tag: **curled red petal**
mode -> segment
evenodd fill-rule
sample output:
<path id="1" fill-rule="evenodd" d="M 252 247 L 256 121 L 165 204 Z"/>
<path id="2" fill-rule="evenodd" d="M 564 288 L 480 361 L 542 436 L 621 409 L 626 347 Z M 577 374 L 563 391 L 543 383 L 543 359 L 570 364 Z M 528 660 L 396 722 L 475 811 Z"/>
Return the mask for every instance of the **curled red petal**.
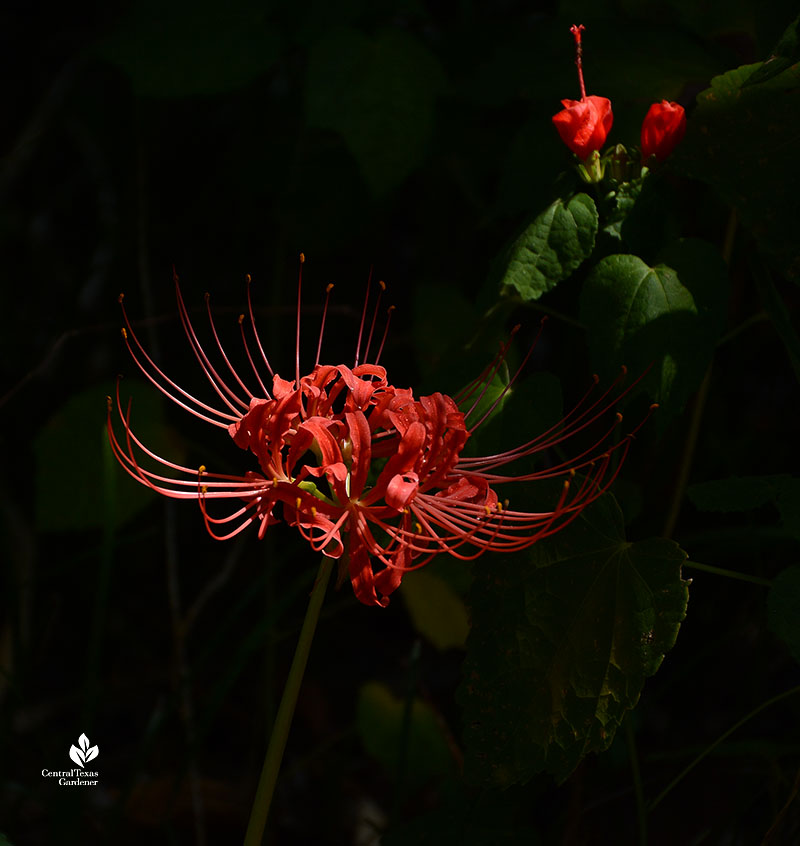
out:
<path id="1" fill-rule="evenodd" d="M 419 476 L 414 471 L 409 471 L 405 473 L 395 475 L 389 482 L 386 488 L 384 498 L 386 503 L 400 513 L 412 501 L 419 488 Z"/>

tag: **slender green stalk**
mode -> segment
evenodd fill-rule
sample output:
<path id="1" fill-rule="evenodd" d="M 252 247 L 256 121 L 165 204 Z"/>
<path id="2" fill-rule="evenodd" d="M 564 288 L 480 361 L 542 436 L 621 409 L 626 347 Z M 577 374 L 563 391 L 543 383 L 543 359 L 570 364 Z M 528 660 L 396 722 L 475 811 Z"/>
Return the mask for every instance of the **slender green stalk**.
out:
<path id="1" fill-rule="evenodd" d="M 263 835 L 298 696 L 326 589 L 333 566 L 333 559 L 323 556 L 310 598 L 308 607 L 269 742 L 243 846 L 260 846 Z"/>
<path id="2" fill-rule="evenodd" d="M 398 754 L 396 774 L 396 784 L 390 819 L 396 821 L 401 805 L 405 798 L 406 780 L 408 765 L 408 752 L 410 741 L 414 703 L 418 685 L 419 667 L 421 648 L 421 641 L 417 638 L 413 643 L 410 655 L 406 696 L 403 713 L 402 725 L 399 740 Z"/>
<path id="3" fill-rule="evenodd" d="M 677 524 L 690 474 L 709 390 L 713 364 L 713 359 L 696 394 L 689 428 L 670 505 L 662 532 L 663 538 L 671 538 Z M 722 251 L 722 257 L 726 265 L 730 266 L 738 223 L 737 215 L 735 209 L 730 209 Z"/>
<path id="4" fill-rule="evenodd" d="M 673 495 L 662 532 L 663 538 L 671 538 L 677 523 L 680 512 L 682 507 L 696 448 L 711 380 L 712 366 L 710 363 L 702 383 L 696 394 L 691 418 L 683 453 L 681 457 L 677 479 L 673 491 Z"/>
<path id="5" fill-rule="evenodd" d="M 626 742 L 628 749 L 636 802 L 639 839 L 639 846 L 647 846 L 647 809 L 644 797 L 644 792 L 634 733 L 630 713 L 625 721 Z"/>
<path id="6" fill-rule="evenodd" d="M 749 317 L 721 337 L 717 342 L 716 347 L 720 348 L 737 337 L 752 326 L 758 323 L 768 321 L 770 318 L 766 311 L 762 310 L 756 314 Z"/>
<path id="7" fill-rule="evenodd" d="M 683 567 L 692 568 L 733 579 L 744 581 L 766 587 L 771 587 L 772 583 L 770 580 L 764 578 L 722 568 L 691 561 L 685 561 Z"/>
<path id="8" fill-rule="evenodd" d="M 680 781 L 709 754 L 739 728 L 762 711 L 774 704 L 797 693 L 800 693 L 800 684 L 771 698 L 758 706 L 727 730 L 678 774 L 656 798 L 650 804 L 648 809 L 651 813 Z"/>

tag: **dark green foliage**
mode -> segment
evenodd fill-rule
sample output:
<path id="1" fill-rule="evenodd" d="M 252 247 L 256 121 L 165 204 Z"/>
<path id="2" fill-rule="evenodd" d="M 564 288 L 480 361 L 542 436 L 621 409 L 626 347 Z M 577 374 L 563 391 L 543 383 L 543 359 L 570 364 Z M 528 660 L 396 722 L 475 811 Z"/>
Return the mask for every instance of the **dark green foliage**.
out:
<path id="1" fill-rule="evenodd" d="M 527 226 L 499 261 L 495 273 L 499 276 L 501 291 L 517 295 L 524 301 L 536 300 L 571 274 L 592 253 L 598 224 L 598 214 L 593 200 L 587 194 L 578 194 L 567 202 L 556 200 Z"/>
<path id="2" fill-rule="evenodd" d="M 794 659 L 800 663 L 800 567 L 794 566 L 782 571 L 773 582 L 767 598 L 769 627 L 788 647 Z"/>
<path id="3" fill-rule="evenodd" d="M 790 175 L 796 167 L 796 140 L 800 135 L 800 68 L 795 65 L 764 81 L 742 87 L 762 65 L 746 65 L 714 78 L 709 89 L 700 95 L 684 142 L 676 153 L 676 166 L 688 175 L 708 183 L 738 212 L 742 223 L 752 232 L 762 249 L 782 272 L 796 281 L 800 276 L 800 251 L 796 237 L 797 201 Z"/>
<path id="4" fill-rule="evenodd" d="M 681 579 L 681 567 L 687 556 L 676 544 L 659 538 L 630 544 L 625 538 L 621 514 L 612 496 L 605 496 L 554 538 L 539 542 L 528 552 L 491 559 L 491 566 L 481 566 L 470 593 L 473 621 L 460 696 L 464 711 L 466 752 L 465 775 L 470 782 L 504 787 L 526 781 L 544 768 L 562 782 L 587 753 L 606 750 L 629 708 L 636 707 L 645 679 L 655 673 L 676 638 L 688 601 L 688 583 Z"/>
<path id="5" fill-rule="evenodd" d="M 136 483 L 120 472 L 109 445 L 104 416 L 104 395 L 114 390 L 111 383 L 92 387 L 71 397 L 42 427 L 34 443 L 37 482 L 36 521 L 40 531 L 82 530 L 101 527 L 109 520 L 117 527 L 131 519 L 156 497 L 151 490 Z M 133 379 L 124 381 L 125 396 L 131 400 L 131 420 L 141 432 L 140 438 L 147 441 L 157 453 L 171 455 L 174 460 L 180 460 L 183 451 L 179 442 L 166 426 L 161 398 L 142 381 Z"/>
<path id="6" fill-rule="evenodd" d="M 263 8 L 250 0 L 233 0 L 224 7 L 210 0 L 178 0 L 166 4 L 150 0 L 135 0 L 113 32 L 97 45 L 97 53 L 118 65 L 128 76 L 137 96 L 157 98 L 179 98 L 222 94 L 245 85 L 269 69 L 278 58 L 281 48 L 281 33 L 275 25 L 269 22 Z"/>
<path id="7" fill-rule="evenodd" d="M 680 411 L 692 392 L 697 389 L 709 364 L 724 321 L 724 299 L 727 288 L 727 273 L 717 251 L 707 243 L 687 239 L 672 245 L 661 254 L 663 261 L 651 267 L 634 255 L 612 255 L 601 260 L 586 279 L 581 298 L 581 317 L 588 329 L 592 359 L 599 372 L 609 379 L 623 365 L 636 374 L 651 368 L 646 381 L 653 399 L 662 405 L 665 422 Z"/>
<path id="8" fill-rule="evenodd" d="M 313 45 L 309 57 L 306 93 L 306 113 L 309 124 L 338 132 L 358 164 L 364 177 L 374 194 L 381 195 L 398 186 L 425 159 L 433 128 L 435 97 L 444 89 L 445 79 L 437 58 L 412 36 L 395 30 L 384 30 L 372 39 L 355 29 L 335 28 Z"/>
<path id="9" fill-rule="evenodd" d="M 740 512 L 753 510 L 769 503 L 777 505 L 785 529 L 800 540 L 800 479 L 784 474 L 772 476 L 736 477 L 693 485 L 687 491 L 689 498 L 699 510 L 715 512 Z"/>

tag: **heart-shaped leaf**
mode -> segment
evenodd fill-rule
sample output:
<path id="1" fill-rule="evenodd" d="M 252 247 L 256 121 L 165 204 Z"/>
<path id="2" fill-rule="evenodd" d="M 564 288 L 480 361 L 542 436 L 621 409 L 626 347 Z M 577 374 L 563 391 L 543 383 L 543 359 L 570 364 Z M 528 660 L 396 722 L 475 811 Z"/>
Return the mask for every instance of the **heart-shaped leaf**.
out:
<path id="1" fill-rule="evenodd" d="M 610 378 L 624 364 L 633 373 L 639 375 L 649 368 L 646 382 L 652 397 L 662 405 L 661 419 L 665 422 L 680 411 L 688 398 L 699 385 L 709 364 L 724 317 L 719 308 L 720 296 L 727 283 L 727 273 L 721 258 L 711 246 L 698 241 L 682 241 L 673 246 L 664 256 L 671 264 L 661 263 L 651 267 L 635 255 L 610 255 L 599 261 L 586 280 L 581 297 L 581 319 L 588 326 L 590 351 L 594 365 L 604 378 Z"/>
<path id="2" fill-rule="evenodd" d="M 413 36 L 399 30 L 387 30 L 372 38 L 352 28 L 336 26 L 311 47 L 306 88 L 306 111 L 309 124 L 338 132 L 358 164 L 367 183 L 376 195 L 384 194 L 399 184 L 423 159 L 432 130 L 435 98 L 445 85 L 444 74 L 435 56 Z"/>

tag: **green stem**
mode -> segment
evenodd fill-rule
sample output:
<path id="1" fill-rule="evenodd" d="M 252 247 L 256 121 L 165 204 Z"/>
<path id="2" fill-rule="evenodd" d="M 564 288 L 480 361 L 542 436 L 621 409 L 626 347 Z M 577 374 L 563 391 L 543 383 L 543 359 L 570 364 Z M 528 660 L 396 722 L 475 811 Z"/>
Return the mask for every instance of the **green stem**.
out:
<path id="1" fill-rule="evenodd" d="M 709 364 L 706 374 L 696 395 L 688 432 L 670 505 L 662 533 L 662 537 L 667 538 L 671 537 L 675 529 L 683 502 L 700 430 L 711 379 L 712 365 Z"/>
<path id="2" fill-rule="evenodd" d="M 333 559 L 323 556 L 311 594 L 308 607 L 271 735 L 254 801 L 243 846 L 260 846 L 262 839 L 298 696 L 326 589 L 333 566 Z"/>
<path id="3" fill-rule="evenodd" d="M 716 348 L 720 348 L 734 339 L 740 334 L 748 329 L 755 324 L 769 320 L 769 316 L 766 311 L 762 310 L 756 314 L 751 316 L 724 335 L 717 341 Z"/>
<path id="4" fill-rule="evenodd" d="M 625 722 L 625 730 L 635 794 L 640 846 L 647 846 L 647 809 L 644 797 L 644 792 L 631 717 L 630 712 Z"/>
<path id="5" fill-rule="evenodd" d="M 671 538 L 676 526 L 683 502 L 700 430 L 710 385 L 713 361 L 708 366 L 704 378 L 696 395 L 689 428 L 670 505 L 662 532 L 663 538 Z M 728 267 L 730 266 L 738 224 L 736 209 L 731 209 L 728 218 L 722 250 L 722 257 Z"/>
<path id="6" fill-rule="evenodd" d="M 686 561 L 682 566 L 692 568 L 733 579 L 744 581 L 766 587 L 771 587 L 773 583 L 769 580 L 764 578 L 722 568 L 691 561 Z"/>
<path id="7" fill-rule="evenodd" d="M 390 820 L 396 820 L 405 797 L 406 778 L 408 766 L 408 753 L 412 723 L 413 709 L 418 683 L 421 642 L 417 638 L 413 643 L 409 660 L 408 683 L 399 742 L 396 776 L 396 784 Z"/>
<path id="8" fill-rule="evenodd" d="M 680 781 L 700 762 L 735 731 L 763 710 L 782 700 L 800 692 L 800 684 L 762 703 L 726 731 L 679 773 L 649 806 L 648 810 L 652 812 Z"/>

